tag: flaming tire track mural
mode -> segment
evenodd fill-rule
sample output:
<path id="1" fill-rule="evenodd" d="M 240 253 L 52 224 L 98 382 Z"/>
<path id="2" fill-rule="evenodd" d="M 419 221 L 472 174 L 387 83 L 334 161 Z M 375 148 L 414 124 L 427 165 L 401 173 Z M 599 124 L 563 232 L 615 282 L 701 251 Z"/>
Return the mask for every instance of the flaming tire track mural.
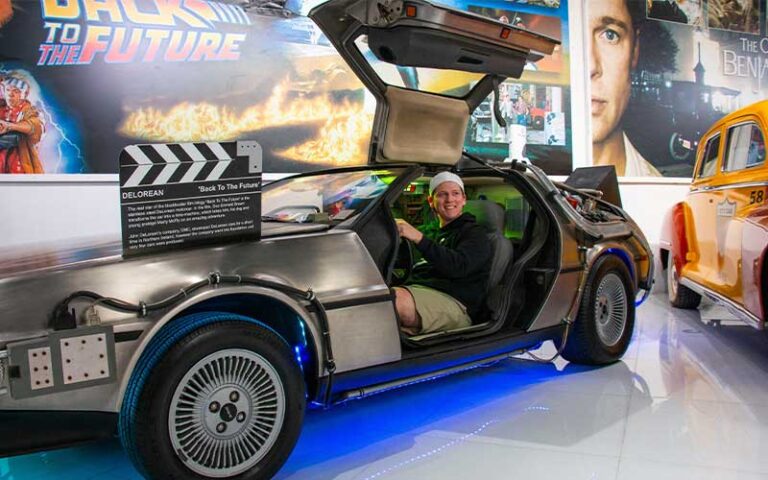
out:
<path id="1" fill-rule="evenodd" d="M 251 106 L 240 112 L 230 108 L 204 102 L 196 103 L 184 102 L 164 110 L 152 107 L 140 108 L 129 113 L 119 130 L 124 135 L 149 141 L 172 142 L 228 141 L 238 138 L 244 134 L 277 127 L 319 125 L 315 138 L 298 145 L 271 152 L 287 159 L 315 164 L 341 166 L 365 163 L 367 159 L 367 147 L 370 137 L 374 114 L 364 111 L 363 102 L 354 102 L 347 99 L 336 101 L 326 92 L 316 94 L 294 93 L 289 92 L 290 80 L 284 80 L 275 86 L 270 96 L 260 104 Z"/>

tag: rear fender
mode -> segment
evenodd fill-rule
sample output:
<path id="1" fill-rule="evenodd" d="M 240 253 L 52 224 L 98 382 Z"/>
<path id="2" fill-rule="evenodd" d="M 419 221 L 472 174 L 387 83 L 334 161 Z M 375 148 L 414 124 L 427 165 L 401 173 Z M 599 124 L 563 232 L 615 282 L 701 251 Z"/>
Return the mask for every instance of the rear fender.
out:
<path id="1" fill-rule="evenodd" d="M 635 292 L 639 287 L 638 269 L 636 265 L 632 254 L 628 251 L 624 245 L 614 242 L 607 242 L 594 247 L 589 251 L 587 261 L 588 265 L 587 270 L 589 272 L 600 257 L 607 255 L 612 255 L 618 257 L 626 266 L 631 276 Z"/>

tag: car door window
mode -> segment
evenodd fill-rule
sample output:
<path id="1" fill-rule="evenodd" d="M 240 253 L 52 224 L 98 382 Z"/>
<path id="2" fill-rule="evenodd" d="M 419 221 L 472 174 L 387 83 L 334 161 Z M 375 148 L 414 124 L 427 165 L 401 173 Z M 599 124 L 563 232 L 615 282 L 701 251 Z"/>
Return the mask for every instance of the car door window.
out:
<path id="1" fill-rule="evenodd" d="M 720 138 L 719 134 L 708 140 L 705 149 L 704 154 L 699 171 L 696 178 L 703 178 L 712 176 L 715 172 L 719 150 Z"/>
<path id="2" fill-rule="evenodd" d="M 729 172 L 741 170 L 759 165 L 763 163 L 765 159 L 765 145 L 762 133 L 758 125 L 754 123 L 748 123 L 735 126 L 729 129 L 728 134 L 726 151 L 723 164 L 723 171 Z"/>
<path id="3" fill-rule="evenodd" d="M 391 182 L 404 172 L 405 168 L 377 169 L 357 169 L 292 177 L 265 186 L 262 196 L 262 210 L 264 214 L 262 220 L 293 223 L 330 222 L 334 225 L 357 216 L 371 203 L 385 192 Z"/>

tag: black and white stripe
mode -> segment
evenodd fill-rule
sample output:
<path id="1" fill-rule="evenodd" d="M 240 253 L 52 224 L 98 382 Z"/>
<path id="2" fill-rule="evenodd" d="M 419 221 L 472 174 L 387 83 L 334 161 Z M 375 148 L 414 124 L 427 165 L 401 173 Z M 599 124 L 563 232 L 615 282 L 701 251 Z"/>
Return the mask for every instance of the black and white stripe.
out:
<path id="1" fill-rule="evenodd" d="M 219 21 L 225 23 L 244 25 L 251 25 L 250 19 L 243 8 L 239 5 L 216 2 L 209 2 L 210 7 L 215 13 Z"/>
<path id="2" fill-rule="evenodd" d="M 206 181 L 216 181 L 228 176 L 225 172 L 236 157 L 236 143 L 207 142 L 209 143 L 157 144 L 149 145 L 132 145 L 125 148 L 121 162 L 121 186 L 125 188 L 143 186 L 188 183 Z"/>

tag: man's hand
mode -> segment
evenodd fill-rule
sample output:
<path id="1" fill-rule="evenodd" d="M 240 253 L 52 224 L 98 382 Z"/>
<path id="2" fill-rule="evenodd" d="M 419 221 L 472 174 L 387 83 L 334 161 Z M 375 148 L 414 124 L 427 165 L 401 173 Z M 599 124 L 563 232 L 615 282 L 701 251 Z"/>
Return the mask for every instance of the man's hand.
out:
<path id="1" fill-rule="evenodd" d="M 0 120 L 0 135 L 7 133 L 10 129 L 10 124 L 4 121 Z"/>
<path id="2" fill-rule="evenodd" d="M 400 219 L 396 219 L 397 228 L 400 236 L 417 244 L 422 240 L 423 236 L 421 232 L 404 220 Z"/>

